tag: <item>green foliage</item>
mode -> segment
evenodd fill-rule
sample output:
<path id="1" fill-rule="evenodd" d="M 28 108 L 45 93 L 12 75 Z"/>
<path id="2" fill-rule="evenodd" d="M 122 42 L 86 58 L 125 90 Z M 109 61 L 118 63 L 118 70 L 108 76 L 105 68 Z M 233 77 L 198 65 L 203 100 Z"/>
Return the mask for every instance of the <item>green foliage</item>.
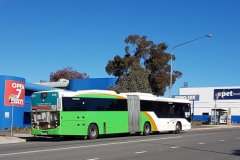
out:
<path id="1" fill-rule="evenodd" d="M 66 67 L 68 68 L 64 68 L 59 70 L 55 72 L 51 72 L 50 77 L 50 81 L 52 82 L 56 82 L 61 79 L 65 79 L 69 80 L 76 79 L 85 79 L 90 77 L 85 73 L 81 73 L 77 71 L 70 67 Z"/>
<path id="2" fill-rule="evenodd" d="M 106 67 L 106 71 L 109 75 L 113 75 L 118 78 L 117 84 L 110 88 L 120 92 L 145 92 L 150 93 L 152 92 L 157 95 L 164 95 L 165 91 L 166 91 L 166 87 L 169 87 L 170 79 L 170 67 L 169 63 L 170 59 L 170 54 L 166 52 L 167 46 L 165 43 L 155 44 L 151 41 L 147 41 L 147 36 L 131 35 L 124 40 L 127 45 L 125 48 L 125 54 L 123 58 L 117 54 L 113 60 L 108 61 L 108 63 Z M 182 76 L 182 73 L 179 71 L 173 71 L 173 83 Z M 173 56 L 173 60 L 175 60 L 175 56 Z"/>
<path id="3" fill-rule="evenodd" d="M 152 93 L 152 92 L 148 79 L 148 73 L 140 66 L 132 66 L 131 70 L 130 70 L 129 74 L 122 76 L 119 80 L 118 84 L 114 86 L 111 86 L 110 89 L 120 93 L 121 92 L 139 92 Z"/>

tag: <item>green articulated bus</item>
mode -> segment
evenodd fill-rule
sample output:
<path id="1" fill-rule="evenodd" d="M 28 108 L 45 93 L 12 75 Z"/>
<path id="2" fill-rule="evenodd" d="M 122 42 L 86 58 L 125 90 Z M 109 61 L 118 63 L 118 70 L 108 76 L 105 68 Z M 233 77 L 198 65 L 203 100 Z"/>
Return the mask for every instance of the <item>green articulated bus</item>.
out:
<path id="1" fill-rule="evenodd" d="M 190 103 L 188 100 L 169 98 L 158 97 L 151 94 L 143 93 L 122 93 L 118 94 L 113 91 L 101 90 L 69 91 L 64 91 L 60 90 L 58 91 L 35 92 L 32 96 L 32 135 L 63 136 L 86 136 L 90 139 L 95 139 L 100 135 L 123 133 L 141 133 L 144 135 L 148 135 L 152 132 L 171 132 L 178 133 L 183 130 L 191 130 L 191 118 Z"/>

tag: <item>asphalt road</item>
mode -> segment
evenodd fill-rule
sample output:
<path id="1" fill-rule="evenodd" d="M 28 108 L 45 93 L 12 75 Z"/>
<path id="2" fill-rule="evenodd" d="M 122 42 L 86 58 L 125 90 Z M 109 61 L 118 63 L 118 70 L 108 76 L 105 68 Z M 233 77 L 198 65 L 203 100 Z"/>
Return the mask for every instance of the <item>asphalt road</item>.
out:
<path id="1" fill-rule="evenodd" d="M 177 160 L 222 160 L 240 160 L 240 128 L 235 128 L 225 129 L 203 130 L 191 131 L 178 134 L 159 134 L 151 135 L 146 137 L 142 136 L 126 136 L 102 138 L 95 140 L 60 140 L 55 138 L 35 139 L 27 143 L 9 144 L 0 145 L 0 160 L 11 160 L 15 159 L 20 160 L 106 160 L 111 159 L 118 160 L 158 160 L 162 159 Z"/>

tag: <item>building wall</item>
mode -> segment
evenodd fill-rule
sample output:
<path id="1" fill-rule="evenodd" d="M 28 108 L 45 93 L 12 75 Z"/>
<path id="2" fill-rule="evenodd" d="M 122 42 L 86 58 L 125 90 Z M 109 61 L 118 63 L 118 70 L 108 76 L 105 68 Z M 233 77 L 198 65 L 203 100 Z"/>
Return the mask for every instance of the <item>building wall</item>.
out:
<path id="1" fill-rule="evenodd" d="M 199 101 L 194 101 L 194 111 L 194 118 L 195 120 L 199 120 L 206 121 L 209 117 L 215 113 L 212 112 L 215 108 L 216 105 L 216 109 L 222 109 L 228 111 L 230 108 L 231 112 L 231 120 L 236 123 L 240 123 L 240 99 L 230 99 L 226 100 L 218 99 L 215 101 L 214 94 L 214 89 L 240 89 L 240 86 L 235 86 L 231 87 L 212 87 L 192 88 L 180 88 L 179 91 L 179 95 L 199 95 Z M 208 116 L 202 114 L 207 114 L 208 112 L 209 116 Z"/>
<path id="2" fill-rule="evenodd" d="M 7 105 L 6 106 L 4 102 L 5 94 L 5 86 L 6 80 L 11 80 L 25 83 L 25 79 L 23 78 L 11 76 L 4 76 L 0 75 L 0 130 L 6 129 L 10 129 L 11 128 L 12 116 L 12 106 Z M 16 127 L 24 127 L 23 123 L 24 119 L 23 115 L 24 113 L 24 107 L 16 107 L 14 104 L 13 111 L 13 117 L 14 121 L 13 126 Z"/>

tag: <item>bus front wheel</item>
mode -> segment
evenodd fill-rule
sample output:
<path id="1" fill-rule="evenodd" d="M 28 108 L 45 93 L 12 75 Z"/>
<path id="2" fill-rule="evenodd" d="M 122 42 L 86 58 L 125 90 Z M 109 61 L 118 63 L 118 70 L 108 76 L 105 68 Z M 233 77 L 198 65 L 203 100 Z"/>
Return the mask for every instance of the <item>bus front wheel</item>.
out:
<path id="1" fill-rule="evenodd" d="M 151 125 L 147 122 L 145 122 L 143 129 L 143 135 L 146 136 L 150 134 L 151 130 Z"/>
<path id="2" fill-rule="evenodd" d="M 88 128 L 88 138 L 91 139 L 95 139 L 98 137 L 99 131 L 98 133 L 98 128 L 96 124 L 90 124 Z"/>

